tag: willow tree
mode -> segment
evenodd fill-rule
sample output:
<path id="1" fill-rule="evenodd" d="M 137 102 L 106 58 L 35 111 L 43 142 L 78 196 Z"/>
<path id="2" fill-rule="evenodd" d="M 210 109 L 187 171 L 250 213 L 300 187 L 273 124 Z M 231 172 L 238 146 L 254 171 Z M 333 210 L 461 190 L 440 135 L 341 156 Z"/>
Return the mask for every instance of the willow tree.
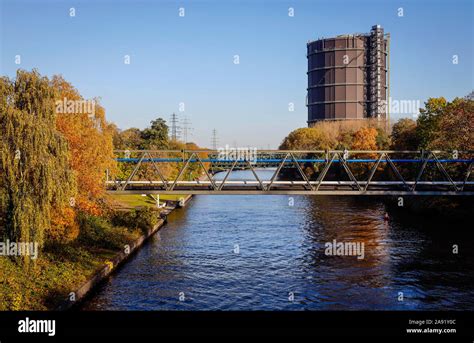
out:
<path id="1" fill-rule="evenodd" d="M 74 176 L 69 166 L 69 152 L 67 143 L 63 136 L 56 130 L 56 123 L 54 102 L 55 94 L 46 77 L 41 77 L 37 71 L 28 72 L 19 70 L 14 80 L 3 77 L 0 82 L 1 99 L 0 104 L 0 145 L 1 149 L 0 176 L 0 183 L 5 221 L 5 238 L 18 242 L 37 242 L 41 247 L 44 242 L 44 232 L 50 226 L 51 208 L 56 205 L 66 203 L 75 190 Z M 29 259 L 25 256 L 19 260 L 27 264 Z"/>

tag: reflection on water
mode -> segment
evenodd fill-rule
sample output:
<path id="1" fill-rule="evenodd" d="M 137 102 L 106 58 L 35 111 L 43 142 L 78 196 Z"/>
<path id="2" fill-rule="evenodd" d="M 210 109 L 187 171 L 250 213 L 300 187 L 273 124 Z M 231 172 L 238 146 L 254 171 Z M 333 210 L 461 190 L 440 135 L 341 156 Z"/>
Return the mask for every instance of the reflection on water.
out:
<path id="1" fill-rule="evenodd" d="M 104 284 L 94 297 L 82 307 L 87 310 L 348 310 L 418 309 L 427 310 L 467 309 L 474 310 L 474 296 L 471 285 L 474 281 L 474 247 L 472 236 L 462 230 L 408 217 L 393 213 L 388 221 L 384 220 L 385 206 L 379 199 L 354 197 L 293 196 L 294 206 L 289 196 L 233 196 L 196 196 L 186 208 L 178 210 L 170 215 L 168 224 L 122 268 Z M 353 256 L 325 256 L 325 243 L 335 240 L 342 242 L 363 242 L 365 246 L 365 258 L 360 260 Z M 254 180 L 249 171 L 233 172 L 233 178 Z M 459 255 L 452 254 L 452 244 L 459 244 Z M 260 175 L 267 179 L 272 172 L 259 171 Z M 400 291 L 404 299 L 399 301 Z"/>

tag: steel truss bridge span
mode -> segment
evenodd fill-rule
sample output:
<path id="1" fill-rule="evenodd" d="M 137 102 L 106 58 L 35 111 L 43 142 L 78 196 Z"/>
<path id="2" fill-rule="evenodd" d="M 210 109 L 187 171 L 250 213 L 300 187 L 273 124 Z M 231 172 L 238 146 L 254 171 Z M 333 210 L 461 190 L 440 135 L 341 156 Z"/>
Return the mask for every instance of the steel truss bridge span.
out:
<path id="1" fill-rule="evenodd" d="M 474 195 L 474 180 L 470 177 L 473 167 L 474 151 L 420 151 L 306 150 L 289 151 L 285 150 L 260 150 L 250 158 L 232 155 L 221 156 L 217 150 L 116 150 L 114 156 L 120 167 L 129 165 L 124 177 L 111 179 L 107 176 L 106 186 L 108 193 L 125 194 L 232 194 L 240 195 L 281 194 L 340 195 L 395 195 L 470 196 Z M 251 172 L 253 180 L 236 180 L 231 178 L 231 172 L 240 169 L 245 169 Z M 166 178 L 165 164 L 172 164 L 178 167 L 179 171 L 174 178 Z M 267 180 L 258 175 L 258 168 L 272 168 L 272 176 Z M 196 168 L 200 169 L 201 173 L 198 178 L 190 179 L 189 174 L 191 168 L 196 176 Z M 214 175 L 217 164 L 223 179 L 217 179 Z"/>

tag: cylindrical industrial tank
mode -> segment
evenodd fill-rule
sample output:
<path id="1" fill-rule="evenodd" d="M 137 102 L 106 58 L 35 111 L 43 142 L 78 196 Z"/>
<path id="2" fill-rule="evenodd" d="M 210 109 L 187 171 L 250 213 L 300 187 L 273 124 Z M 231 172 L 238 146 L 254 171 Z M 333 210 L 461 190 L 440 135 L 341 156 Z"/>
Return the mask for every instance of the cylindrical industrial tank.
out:
<path id="1" fill-rule="evenodd" d="M 307 43 L 308 73 L 308 94 L 307 98 L 308 114 L 308 122 L 309 126 L 320 120 L 362 119 L 367 117 L 367 93 L 365 89 L 367 82 L 367 51 L 369 40 L 368 36 L 347 35 L 318 40 Z"/>

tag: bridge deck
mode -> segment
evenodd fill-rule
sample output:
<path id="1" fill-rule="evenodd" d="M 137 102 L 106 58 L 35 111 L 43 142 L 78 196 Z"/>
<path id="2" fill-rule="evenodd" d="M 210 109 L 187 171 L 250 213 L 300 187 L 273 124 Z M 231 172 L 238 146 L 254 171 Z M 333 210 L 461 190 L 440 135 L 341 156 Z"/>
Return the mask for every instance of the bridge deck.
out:
<path id="1" fill-rule="evenodd" d="M 415 192 L 409 189 L 400 181 L 371 181 L 369 187 L 365 189 L 367 182 L 359 181 L 360 190 L 354 182 L 348 181 L 325 181 L 320 184 L 316 181 L 310 181 L 311 189 L 306 181 L 274 181 L 269 190 L 270 181 L 262 181 L 263 189 L 258 181 L 225 181 L 224 187 L 219 179 L 213 182 L 217 188 L 213 188 L 211 181 L 180 181 L 170 190 L 171 181 L 166 189 L 162 181 L 129 181 L 126 190 L 109 189 L 109 193 L 120 194 L 193 194 L 252 195 L 263 194 L 267 195 L 274 194 L 280 194 L 335 195 L 447 195 L 474 195 L 474 182 L 465 182 L 463 191 L 454 191 L 452 183 L 441 181 L 418 181 Z M 118 186 L 121 182 L 108 181 L 109 187 Z M 405 185 L 411 187 L 416 183 L 408 180 Z M 463 185 L 463 182 L 454 182 L 458 187 Z M 318 190 L 314 189 L 319 185 Z"/>

